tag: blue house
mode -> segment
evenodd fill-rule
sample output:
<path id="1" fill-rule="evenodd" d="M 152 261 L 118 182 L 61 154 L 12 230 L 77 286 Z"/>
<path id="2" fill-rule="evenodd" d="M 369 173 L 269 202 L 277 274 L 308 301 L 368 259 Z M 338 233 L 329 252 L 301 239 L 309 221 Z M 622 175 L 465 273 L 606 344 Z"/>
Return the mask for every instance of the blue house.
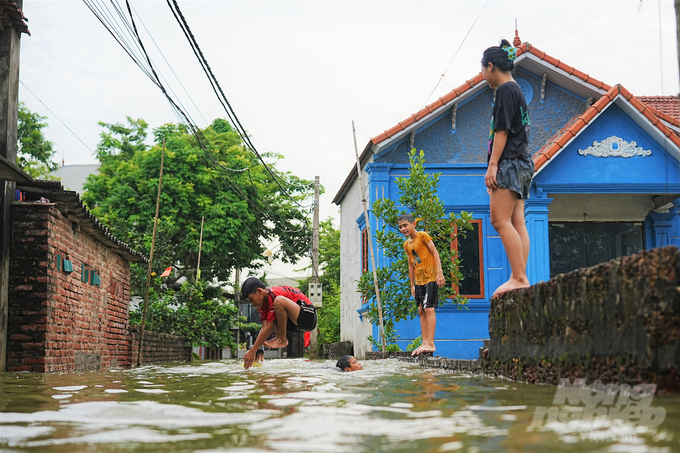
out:
<path id="1" fill-rule="evenodd" d="M 677 97 L 636 97 L 619 85 L 608 85 L 556 59 L 528 43 L 521 44 L 516 35 L 517 57 L 514 77 L 524 93 L 531 120 L 531 149 L 536 170 L 524 215 L 532 243 L 527 272 L 532 284 L 568 271 L 669 244 L 680 245 L 680 117 Z M 509 277 L 509 264 L 499 236 L 489 221 L 489 199 L 484 182 L 489 119 L 495 94 L 480 74 L 390 129 L 370 140 L 360 157 L 370 203 L 382 197 L 399 199 L 395 178 L 407 175 L 409 149 L 425 150 L 427 170 L 441 173 L 439 195 L 448 210 L 473 212 L 475 230 L 457 243 L 465 277 L 459 292 L 470 300 L 466 311 L 445 305 L 438 310 L 436 338 L 437 355 L 455 358 L 476 358 L 484 339 L 488 338 L 488 315 L 491 293 Z M 376 231 L 375 218 L 364 218 L 356 169 L 352 169 L 333 201 L 341 207 L 341 338 L 352 341 L 358 358 L 372 348 L 365 337 L 378 334 L 377 327 L 361 316 L 366 307 L 356 290 L 356 282 L 362 272 L 369 269 L 368 240 L 373 241 L 378 267 L 389 264 L 373 239 L 366 234 L 366 222 Z M 402 350 L 420 334 L 418 319 L 396 324 Z"/>

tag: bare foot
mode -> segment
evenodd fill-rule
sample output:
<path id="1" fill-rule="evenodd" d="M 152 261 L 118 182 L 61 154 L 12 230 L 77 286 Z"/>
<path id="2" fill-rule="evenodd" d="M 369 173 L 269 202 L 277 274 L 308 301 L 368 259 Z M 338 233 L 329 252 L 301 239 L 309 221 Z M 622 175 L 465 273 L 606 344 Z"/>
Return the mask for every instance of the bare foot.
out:
<path id="1" fill-rule="evenodd" d="M 414 357 L 420 354 L 420 350 L 421 350 L 423 346 L 422 345 L 418 347 L 413 351 L 412 352 L 411 356 Z"/>
<path id="2" fill-rule="evenodd" d="M 277 349 L 286 347 L 289 343 L 287 339 L 282 339 L 276 336 L 273 340 L 264 342 L 264 345 L 271 349 Z"/>
<path id="3" fill-rule="evenodd" d="M 432 353 L 436 351 L 434 344 L 426 344 L 421 347 L 419 354 Z"/>
<path id="4" fill-rule="evenodd" d="M 494 297 L 505 292 L 515 289 L 523 288 L 527 288 L 531 286 L 527 279 L 519 280 L 512 278 L 497 288 L 494 293 L 492 297 Z"/>

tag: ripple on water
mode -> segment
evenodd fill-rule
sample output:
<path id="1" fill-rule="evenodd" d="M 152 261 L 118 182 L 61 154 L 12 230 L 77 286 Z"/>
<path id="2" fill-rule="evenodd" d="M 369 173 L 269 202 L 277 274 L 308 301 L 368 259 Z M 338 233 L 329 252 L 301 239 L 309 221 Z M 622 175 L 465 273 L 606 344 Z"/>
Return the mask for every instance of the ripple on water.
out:
<path id="1" fill-rule="evenodd" d="M 601 451 L 663 452 L 652 443 L 678 442 L 677 429 L 659 430 L 613 422 L 585 425 L 556 422 L 537 427 L 533 433 L 526 432 L 537 406 L 550 406 L 555 392 L 546 386 L 505 385 L 503 380 L 448 374 L 393 360 L 365 362 L 363 371 L 344 373 L 336 369 L 333 361 L 294 360 L 268 360 L 265 367 L 246 371 L 239 362 L 224 361 L 176 366 L 151 366 L 118 372 L 115 382 L 109 372 L 61 376 L 57 375 L 33 376 L 5 387 L 3 395 L 11 396 L 0 421 L 0 450 L 25 451 L 48 450 L 51 446 L 68 445 L 54 451 L 115 450 L 230 452 L 259 453 L 265 451 L 328 452 L 389 451 L 445 452 L 450 451 L 564 451 L 574 452 L 591 451 L 594 444 Z M 35 401 L 29 410 L 24 405 L 30 395 Z M 677 419 L 677 412 L 668 418 L 672 427 Z M 595 443 L 585 443 L 583 436 L 592 436 Z M 596 436 L 612 437 L 597 440 Z"/>

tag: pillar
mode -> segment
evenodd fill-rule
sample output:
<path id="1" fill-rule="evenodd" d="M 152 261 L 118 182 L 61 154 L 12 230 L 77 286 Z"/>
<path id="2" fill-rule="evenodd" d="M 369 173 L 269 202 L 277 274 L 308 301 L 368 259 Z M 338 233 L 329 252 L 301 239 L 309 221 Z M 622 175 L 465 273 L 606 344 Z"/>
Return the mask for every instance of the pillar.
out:
<path id="1" fill-rule="evenodd" d="M 18 94 L 19 75 L 20 31 L 9 22 L 0 19 L 0 155 L 11 163 L 16 163 L 17 155 Z M 0 372 L 6 371 L 8 319 L 8 299 L 10 254 L 11 220 L 10 209 L 14 197 L 15 185 L 14 181 L 6 181 L 0 180 Z M 17 4 L 21 7 L 23 1 L 19 0 Z"/>
<path id="2" fill-rule="evenodd" d="M 525 219 L 530 241 L 530 251 L 527 266 L 527 275 L 531 284 L 535 284 L 541 281 L 547 281 L 550 277 L 549 225 L 548 220 L 549 211 L 548 207 L 553 200 L 552 198 L 530 198 L 525 201 Z"/>
<path id="3" fill-rule="evenodd" d="M 673 203 L 673 207 L 664 213 L 659 213 L 653 212 L 648 215 L 646 219 L 645 224 L 647 231 L 645 248 L 648 249 L 673 245 L 680 248 L 680 199 L 676 199 Z"/>

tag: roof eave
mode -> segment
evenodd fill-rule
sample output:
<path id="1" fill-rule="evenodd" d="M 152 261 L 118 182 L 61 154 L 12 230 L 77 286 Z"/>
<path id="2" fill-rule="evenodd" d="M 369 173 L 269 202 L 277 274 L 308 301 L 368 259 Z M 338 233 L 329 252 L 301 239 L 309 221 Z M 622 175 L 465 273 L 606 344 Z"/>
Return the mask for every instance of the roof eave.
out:
<path id="1" fill-rule="evenodd" d="M 332 201 L 335 204 L 339 206 L 342 202 L 342 200 L 357 176 L 356 163 L 351 170 Z M 365 148 L 359 157 L 360 165 L 362 169 L 365 166 L 366 162 L 371 154 L 375 154 L 373 142 L 370 139 Z"/>

